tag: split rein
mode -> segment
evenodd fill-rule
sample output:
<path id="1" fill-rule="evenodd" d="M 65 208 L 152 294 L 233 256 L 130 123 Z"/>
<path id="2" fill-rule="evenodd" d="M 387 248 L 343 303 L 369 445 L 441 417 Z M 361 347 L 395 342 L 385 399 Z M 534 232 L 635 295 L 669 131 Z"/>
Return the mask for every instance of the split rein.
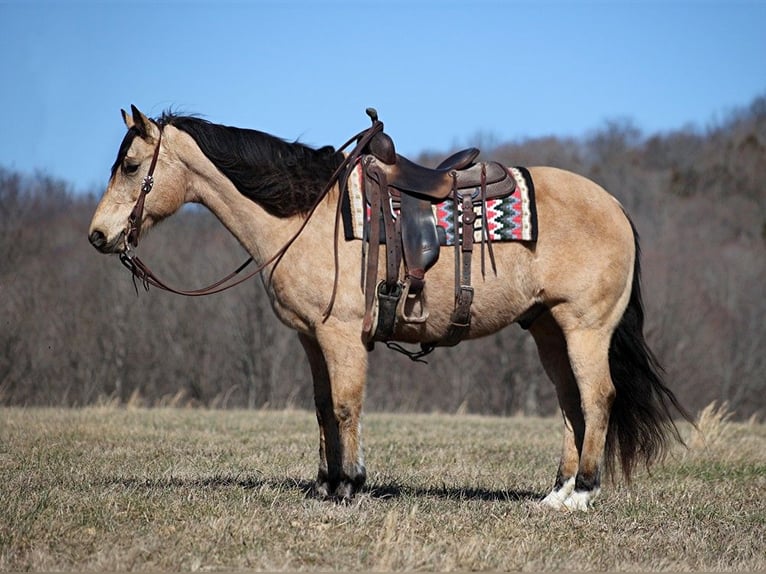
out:
<path id="1" fill-rule="evenodd" d="M 270 281 L 275 269 L 287 251 L 302 233 L 319 205 L 336 183 L 340 182 L 340 190 L 335 220 L 335 243 L 334 254 L 335 276 L 331 298 L 323 315 L 325 319 L 330 315 L 335 299 L 337 290 L 339 265 L 338 256 L 338 230 L 340 218 L 340 208 L 345 191 L 347 178 L 339 179 L 359 157 L 374 135 L 383 130 L 383 123 L 375 119 L 372 126 L 350 138 L 338 151 L 342 152 L 356 139 L 357 144 L 336 169 L 325 186 L 315 200 L 298 230 L 277 252 L 245 276 L 231 281 L 254 261 L 251 257 L 225 277 L 205 287 L 194 290 L 184 290 L 173 288 L 158 278 L 155 273 L 131 250 L 137 247 L 140 233 L 146 196 L 151 192 L 154 185 L 154 173 L 158 160 L 162 139 L 164 123 L 157 123 L 159 135 L 148 172 L 142 181 L 139 195 L 131 212 L 124 232 L 125 248 L 119 255 L 120 262 L 131 272 L 136 291 L 138 291 L 137 280 L 147 290 L 152 286 L 175 294 L 192 297 L 209 295 L 223 292 L 252 278 L 273 263 L 269 277 Z"/>

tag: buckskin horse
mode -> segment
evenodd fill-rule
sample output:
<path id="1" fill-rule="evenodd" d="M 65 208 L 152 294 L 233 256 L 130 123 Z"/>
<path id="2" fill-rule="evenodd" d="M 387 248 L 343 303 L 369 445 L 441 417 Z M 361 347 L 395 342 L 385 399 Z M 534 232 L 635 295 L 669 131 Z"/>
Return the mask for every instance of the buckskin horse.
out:
<path id="1" fill-rule="evenodd" d="M 312 491 L 319 497 L 349 502 L 365 483 L 366 473 L 362 449 L 361 424 L 370 342 L 362 333 L 369 305 L 359 281 L 364 257 L 359 241 L 339 241 L 337 204 L 343 188 L 336 173 L 348 155 L 330 146 L 316 149 L 253 130 L 219 125 L 199 118 L 167 112 L 153 121 L 131 105 L 131 113 L 121 112 L 128 129 L 113 165 L 108 186 L 94 214 L 88 241 L 102 253 L 118 254 L 144 282 L 162 286 L 131 252 L 141 234 L 189 202 L 205 205 L 240 242 L 258 266 L 276 316 L 297 333 L 311 368 L 320 438 L 318 475 Z M 672 439 L 682 441 L 673 419 L 673 409 L 690 419 L 662 378 L 662 372 L 643 336 L 644 313 L 640 285 L 640 252 L 637 231 L 619 202 L 600 186 L 578 174 L 551 167 L 529 167 L 536 200 L 538 234 L 535 241 L 495 242 L 492 273 L 474 268 L 469 272 L 473 298 L 462 338 L 484 337 L 519 322 L 534 338 L 543 367 L 555 386 L 564 421 L 562 452 L 553 488 L 541 503 L 556 509 L 587 510 L 600 490 L 602 470 L 610 474 L 620 467 L 628 481 L 637 464 L 650 465 L 664 456 Z M 436 345 L 449 336 L 456 305 L 452 253 L 461 247 L 442 247 L 442 255 L 427 272 L 428 311 L 427 320 L 395 323 L 391 341 Z M 456 170 L 471 162 L 458 157 Z M 386 244 L 373 248 L 385 256 Z M 451 169 L 448 161 L 438 178 Z M 385 276 L 382 266 L 375 281 Z"/>

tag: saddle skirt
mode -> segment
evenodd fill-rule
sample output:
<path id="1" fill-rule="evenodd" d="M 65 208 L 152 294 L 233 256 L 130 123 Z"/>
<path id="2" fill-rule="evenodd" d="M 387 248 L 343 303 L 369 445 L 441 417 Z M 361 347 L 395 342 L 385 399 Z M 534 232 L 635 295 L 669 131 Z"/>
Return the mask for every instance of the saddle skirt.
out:
<path id="1" fill-rule="evenodd" d="M 534 193 L 534 185 L 528 170 L 523 167 L 511 167 L 507 170 L 517 183 L 512 194 L 502 199 L 488 199 L 486 203 L 489 240 L 493 242 L 514 241 L 537 241 L 537 218 Z M 347 193 L 343 199 L 342 214 L 344 225 L 344 236 L 347 241 L 363 239 L 365 226 L 371 216 L 371 209 L 365 194 L 365 181 L 362 164 L 359 160 L 349 174 L 347 188 Z M 454 217 L 455 203 L 450 198 L 432 205 L 439 232 L 440 245 L 449 246 L 460 244 L 462 205 L 458 203 L 458 217 Z M 476 214 L 474 229 L 474 241 L 479 244 L 482 240 L 481 215 L 481 205 L 477 204 L 473 206 Z M 398 210 L 392 209 L 394 220 L 398 215 Z"/>

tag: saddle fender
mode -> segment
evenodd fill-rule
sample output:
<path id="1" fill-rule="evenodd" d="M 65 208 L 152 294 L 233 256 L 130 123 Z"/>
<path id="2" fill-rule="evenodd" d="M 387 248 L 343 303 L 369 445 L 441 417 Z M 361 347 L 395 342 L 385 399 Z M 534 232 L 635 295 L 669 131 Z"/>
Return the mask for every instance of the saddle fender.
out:
<path id="1" fill-rule="evenodd" d="M 401 223 L 402 243 L 407 273 L 412 282 L 411 290 L 418 293 L 423 287 L 425 273 L 438 261 L 440 246 L 435 216 L 430 203 L 419 199 L 408 194 L 402 194 L 400 215 L 402 219 Z"/>

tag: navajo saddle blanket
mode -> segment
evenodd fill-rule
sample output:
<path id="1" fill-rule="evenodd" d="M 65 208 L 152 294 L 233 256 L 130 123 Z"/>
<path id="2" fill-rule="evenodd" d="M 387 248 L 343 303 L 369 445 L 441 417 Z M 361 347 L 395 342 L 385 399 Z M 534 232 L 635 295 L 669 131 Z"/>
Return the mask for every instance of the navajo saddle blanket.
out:
<path id="1" fill-rule="evenodd" d="M 537 218 L 534 191 L 534 185 L 528 170 L 523 167 L 512 167 L 507 169 L 516 182 L 515 191 L 510 195 L 501 199 L 491 199 L 486 201 L 488 229 L 488 239 L 493 242 L 514 241 L 537 241 Z M 342 212 L 345 240 L 363 239 L 365 226 L 370 217 L 370 206 L 365 197 L 363 170 L 361 162 L 357 162 L 348 179 L 348 192 L 344 198 Z M 462 205 L 458 204 L 458 218 L 454 217 L 455 203 L 449 199 L 433 205 L 441 245 L 448 246 L 459 244 L 461 231 L 460 218 L 462 214 Z M 482 241 L 481 214 L 482 204 L 475 204 L 474 209 L 477 216 L 474 231 L 474 240 L 478 243 Z M 394 219 L 399 214 L 393 210 Z"/>

